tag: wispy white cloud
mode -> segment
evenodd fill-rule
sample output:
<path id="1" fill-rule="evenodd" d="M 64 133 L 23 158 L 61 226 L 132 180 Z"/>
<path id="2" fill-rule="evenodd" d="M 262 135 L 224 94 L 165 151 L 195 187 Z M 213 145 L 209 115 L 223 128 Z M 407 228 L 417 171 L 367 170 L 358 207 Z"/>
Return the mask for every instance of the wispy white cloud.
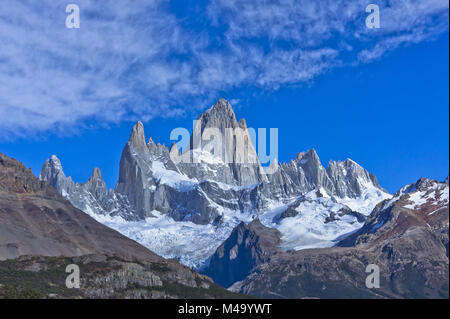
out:
<path id="1" fill-rule="evenodd" d="M 216 25 L 226 25 L 226 38 L 232 43 L 250 41 L 255 38 L 264 39 L 268 42 L 271 49 L 277 48 L 282 44 L 288 44 L 295 49 L 312 50 L 318 47 L 334 49 L 340 52 L 353 51 L 353 46 L 357 49 L 351 57 L 357 57 L 361 51 L 360 59 L 366 61 L 370 58 L 380 57 L 386 52 L 403 44 L 415 43 L 432 38 L 448 29 L 448 14 L 449 2 L 444 0 L 388 0 L 375 1 L 359 0 L 348 1 L 342 0 L 324 0 L 320 1 L 298 0 L 255 1 L 247 0 L 213 0 L 209 6 L 208 13 Z M 379 4 L 381 15 L 381 29 L 368 29 L 364 23 L 367 16 L 365 9 L 372 2 Z"/>
<path id="2" fill-rule="evenodd" d="M 202 12 L 206 28 L 190 28 L 171 11 L 170 0 L 115 1 L 76 0 L 81 10 L 81 28 L 77 30 L 65 29 L 67 0 L 3 0 L 0 4 L 0 139 L 50 131 L 70 133 L 93 122 L 108 124 L 138 118 L 146 120 L 159 116 L 176 116 L 188 110 L 202 107 L 218 98 L 218 93 L 243 86 L 274 90 L 282 86 L 305 82 L 333 67 L 371 61 L 400 46 L 432 39 L 448 29 L 448 0 L 405 0 L 377 1 L 381 9 L 381 28 L 368 30 L 364 24 L 366 1 L 325 0 L 321 1 L 301 0 L 256 1 L 250 0 L 212 0 Z"/>

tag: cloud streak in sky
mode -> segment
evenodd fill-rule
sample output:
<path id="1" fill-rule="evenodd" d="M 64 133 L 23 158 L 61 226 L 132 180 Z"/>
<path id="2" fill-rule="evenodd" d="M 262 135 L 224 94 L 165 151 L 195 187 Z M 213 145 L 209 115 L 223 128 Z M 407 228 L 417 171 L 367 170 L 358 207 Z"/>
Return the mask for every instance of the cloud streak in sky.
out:
<path id="1" fill-rule="evenodd" d="M 204 7 L 200 7 L 195 17 L 202 24 L 184 23 L 188 20 L 196 21 L 193 16 L 182 16 L 174 10 L 175 4 L 167 0 L 115 1 L 73 0 L 81 8 L 81 29 L 71 30 L 65 28 L 67 2 L 59 0 L 3 0 L 0 4 L 0 138 L 12 138 L 47 132 L 70 132 L 97 123 L 109 124 L 129 120 L 176 116 L 213 102 L 221 92 L 242 87 L 275 90 L 282 86 L 306 82 L 334 67 L 370 62 L 401 46 L 432 39 L 448 30 L 448 0 L 404 0 L 378 1 L 381 11 L 381 29 L 369 29 L 365 27 L 367 1 L 326 0 L 322 1 L 302 0 L 257 1 L 249 0 L 212 0 Z"/>

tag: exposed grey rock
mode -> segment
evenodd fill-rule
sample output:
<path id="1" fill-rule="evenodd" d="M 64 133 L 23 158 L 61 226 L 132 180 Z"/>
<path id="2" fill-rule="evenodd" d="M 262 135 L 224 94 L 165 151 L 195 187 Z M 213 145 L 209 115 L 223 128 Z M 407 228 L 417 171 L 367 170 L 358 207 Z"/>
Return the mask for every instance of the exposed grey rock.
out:
<path id="1" fill-rule="evenodd" d="M 297 216 L 299 212 L 297 210 L 296 211 L 294 206 L 289 206 L 281 215 L 280 217 L 283 219 L 286 218 L 293 217 Z"/>
<path id="2" fill-rule="evenodd" d="M 301 213 L 301 208 L 299 208 L 300 205 L 306 203 L 316 203 L 316 207 L 320 207 L 328 212 L 329 212 L 329 216 L 325 219 L 324 223 L 328 223 L 339 220 L 343 217 L 349 215 L 356 217 L 356 219 L 360 224 L 366 220 L 366 216 L 358 212 L 354 211 L 349 207 L 343 204 L 338 202 L 335 197 L 325 197 L 322 189 L 315 190 L 314 197 L 306 196 L 300 196 L 293 202 L 280 214 L 274 217 L 273 222 L 279 223 L 281 221 L 286 218 L 295 217 Z M 331 210 L 332 206 L 335 209 Z"/>
<path id="3" fill-rule="evenodd" d="M 155 185 L 153 181 L 148 159 L 150 152 L 145 140 L 144 129 L 142 123 L 138 122 L 133 128 L 131 135 L 122 153 L 120 162 L 119 179 L 115 189 L 116 193 L 123 195 L 127 198 L 136 215 L 137 219 L 141 219 L 151 215 L 151 208 L 150 201 Z M 149 144 L 152 149 L 156 149 L 156 145 L 150 139 Z"/>
<path id="4" fill-rule="evenodd" d="M 63 170 L 61 163 L 57 156 L 54 155 L 46 161 L 42 168 L 39 179 L 46 182 L 53 187 L 62 195 L 67 199 L 77 208 L 90 214 L 106 215 L 110 215 L 114 216 L 118 214 L 127 219 L 132 220 L 138 219 L 134 211 L 128 201 L 128 197 L 124 196 L 119 193 L 109 192 L 98 168 L 94 168 L 92 175 L 85 184 L 74 183 L 71 177 L 66 177 Z"/>
<path id="5" fill-rule="evenodd" d="M 94 170 L 91 176 L 85 185 L 87 191 L 94 195 L 95 198 L 99 199 L 103 198 L 108 195 L 108 191 L 106 185 L 103 179 L 99 168 L 94 168 Z"/>
<path id="6" fill-rule="evenodd" d="M 347 207 L 345 207 L 335 212 L 331 212 L 329 216 L 326 218 L 325 223 L 333 222 L 334 221 L 338 220 L 342 217 L 348 215 L 352 215 L 356 217 L 358 221 L 359 222 L 363 222 L 366 220 L 366 216 L 365 216 L 362 214 L 354 211 Z"/>
<path id="7" fill-rule="evenodd" d="M 376 188 L 383 192 L 387 192 L 379 185 L 375 176 L 350 159 L 343 162 L 339 161 L 338 162 L 330 161 L 329 165 L 327 169 L 323 167 L 315 150 L 312 149 L 306 152 L 299 153 L 295 160 L 291 160 L 289 163 L 280 165 L 277 172 L 268 176 L 270 182 L 265 187 L 264 195 L 272 194 L 273 198 L 281 198 L 301 195 L 313 190 L 323 188 L 330 195 L 342 198 L 358 198 L 363 195 L 363 191 L 371 187 Z"/>
<path id="8" fill-rule="evenodd" d="M 361 196 L 367 184 L 372 185 L 380 189 L 382 189 L 374 175 L 368 172 L 354 161 L 348 159 L 343 162 L 340 161 L 336 162 L 330 161 L 329 165 L 327 169 L 327 173 L 333 184 L 334 193 L 331 194 L 341 197 L 348 197 L 353 198 Z"/>
<path id="9" fill-rule="evenodd" d="M 75 184 L 71 177 L 66 177 L 63 171 L 62 166 L 60 161 L 56 155 L 52 155 L 50 159 L 47 159 L 43 166 L 40 174 L 39 179 L 46 182 L 57 190 L 61 193 L 65 193 L 69 194 L 73 193 L 75 188 Z"/>
<path id="10" fill-rule="evenodd" d="M 247 129 L 246 123 L 244 119 L 237 121 L 234 111 L 228 101 L 220 99 L 214 106 L 198 117 L 197 124 L 191 137 L 190 146 L 184 157 L 192 159 L 192 163 L 185 163 L 183 162 L 179 164 L 180 170 L 190 177 L 202 180 L 206 179 L 233 185 L 240 186 L 267 182 L 267 178 L 264 174 L 255 149 L 253 145 Z M 211 153 L 211 155 L 218 163 L 212 163 L 202 160 L 201 155 L 202 151 Z M 216 140 L 217 136 L 210 136 L 206 133 L 208 129 L 216 130 L 221 140 Z M 220 149 L 219 153 L 214 155 L 214 146 Z M 233 133 L 237 133 L 243 140 L 233 137 Z M 194 142 L 198 139 L 201 143 L 201 147 Z"/>
<path id="11" fill-rule="evenodd" d="M 304 152 L 298 154 L 295 160 L 291 160 L 289 163 L 280 165 L 278 171 L 268 177 L 271 182 L 268 186 L 269 190 L 266 193 L 274 193 L 281 197 L 300 195 L 315 189 L 323 188 L 330 191 L 331 194 L 334 194 L 334 188 L 332 182 L 328 176 L 326 171 L 322 165 L 318 156 L 315 150 L 311 149 L 310 151 Z"/>

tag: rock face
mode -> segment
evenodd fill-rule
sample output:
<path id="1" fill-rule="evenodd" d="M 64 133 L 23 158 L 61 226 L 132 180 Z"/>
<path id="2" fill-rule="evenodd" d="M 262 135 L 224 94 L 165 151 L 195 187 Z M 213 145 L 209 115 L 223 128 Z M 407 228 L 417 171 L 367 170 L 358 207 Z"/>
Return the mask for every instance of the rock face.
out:
<path id="1" fill-rule="evenodd" d="M 327 174 L 332 182 L 332 194 L 339 197 L 348 197 L 352 198 L 361 196 L 368 185 L 373 185 L 378 188 L 382 189 L 375 176 L 350 159 L 343 162 L 340 161 L 336 162 L 331 161 L 327 169 Z"/>
<path id="2" fill-rule="evenodd" d="M 210 180 L 236 186 L 256 184 L 268 182 L 258 158 L 257 153 L 252 143 L 245 120 L 241 119 L 238 123 L 234 111 L 228 101 L 221 99 L 214 106 L 198 117 L 190 142 L 190 147 L 184 156 L 192 159 L 192 163 L 180 163 L 181 170 L 186 173 L 189 177 L 201 180 Z"/>
<path id="3" fill-rule="evenodd" d="M 78 297 L 93 298 L 193 298 L 236 297 L 214 284 L 208 277 L 200 275 L 172 260 L 166 260 L 150 251 L 136 242 L 105 226 L 73 206 L 52 187 L 34 177 L 31 171 L 15 160 L 0 154 L 0 297 L 14 298 L 19 297 L 47 298 L 54 296 L 62 298 Z M 65 267 L 70 264 L 78 264 L 83 274 L 81 278 L 81 289 L 76 291 L 65 288 Z M 93 186 L 96 191 L 103 186 L 100 173 L 97 169 L 90 180 L 82 187 L 88 189 Z M 54 180 L 65 187 L 77 187 L 67 183 L 60 170 Z M 50 170 L 59 167 L 48 165 Z"/>
<path id="4" fill-rule="evenodd" d="M 449 188 L 447 184 L 421 178 L 417 183 L 405 186 L 392 199 L 381 202 L 374 210 L 361 229 L 338 242 L 340 247 L 294 251 L 273 255 L 269 261 L 260 265 L 244 280 L 233 285 L 232 290 L 264 297 L 287 298 L 317 297 L 326 298 L 448 298 L 449 294 L 448 226 L 449 218 L 448 196 Z M 369 264 L 376 264 L 380 270 L 380 288 L 367 289 L 365 282 L 368 274 L 364 271 Z"/>
<path id="5" fill-rule="evenodd" d="M 279 251 L 278 245 L 280 244 L 281 233 L 275 229 L 270 228 L 263 226 L 257 218 L 248 225 L 242 222 L 235 228 L 228 239 L 220 246 L 212 257 L 209 266 L 204 273 L 213 278 L 214 281 L 225 287 L 228 287 L 235 282 L 244 279 L 254 267 L 268 261 L 271 255 Z"/>
<path id="6" fill-rule="evenodd" d="M 128 216 L 131 220 L 135 216 L 135 212 L 131 210 L 128 198 L 112 191 L 108 192 L 106 185 L 98 168 L 94 168 L 91 176 L 87 182 L 83 184 L 75 183 L 72 178 L 65 175 L 60 161 L 54 154 L 44 163 L 39 179 L 46 182 L 57 190 L 64 197 L 71 202 L 73 206 L 87 213 L 92 214 L 108 215 L 115 216 L 120 212 L 121 216 Z"/>
<path id="7" fill-rule="evenodd" d="M 426 228 L 439 238 L 443 235 L 442 242 L 448 251 L 449 212 L 448 211 L 449 188 L 447 184 L 428 179 L 422 178 L 415 183 L 405 186 L 397 192 L 391 200 L 378 204 L 361 229 L 341 241 L 338 245 L 345 246 L 359 245 L 368 242 L 396 236 L 405 232 L 410 228 Z"/>
<path id="8" fill-rule="evenodd" d="M 129 140 L 123 150 L 120 162 L 119 180 L 114 190 L 107 191 L 99 171 L 95 170 L 90 180 L 84 184 L 74 183 L 70 177 L 66 177 L 56 156 L 52 156 L 43 166 L 40 178 L 54 187 L 76 207 L 100 220 L 105 216 L 143 224 L 135 227 L 117 222 L 108 224 L 166 257 L 179 258 L 190 267 L 201 267 L 240 222 L 249 222 L 258 216 L 265 226 L 284 229 L 290 232 L 288 228 L 268 217 L 276 210 L 292 204 L 308 193 L 320 191 L 334 203 L 329 205 L 309 205 L 308 209 L 327 210 L 319 232 L 324 233 L 333 228 L 333 236 L 320 244 L 328 243 L 347 232 L 361 227 L 363 220 L 378 202 L 391 196 L 380 187 L 375 177 L 355 162 L 348 160 L 344 162 L 331 162 L 327 170 L 323 167 L 315 150 L 299 153 L 295 160 L 278 165 L 274 162 L 272 166 L 277 168 L 273 174 L 265 174 L 251 140 L 245 119 L 238 120 L 230 104 L 221 98 L 215 105 L 198 117 L 188 148 L 181 154 L 174 144 L 170 150 L 164 145 L 156 144 L 151 138 L 146 142 L 143 124 L 139 121 L 133 128 Z M 173 221 L 174 232 L 169 235 L 156 226 L 158 231 L 150 231 L 151 225 L 160 223 L 166 217 Z M 355 212 L 352 218 L 345 218 L 333 208 L 338 204 L 349 212 Z M 202 252 L 192 260 L 184 260 L 191 254 L 190 245 L 199 245 L 195 252 Z M 196 231 L 195 243 L 186 231 L 186 227 Z M 211 232 L 211 227 L 215 227 L 216 231 L 213 240 L 204 240 Z M 339 228 L 336 223 L 348 225 L 339 232 L 334 231 Z M 168 242 L 179 242 L 177 247 L 170 247 Z M 146 222 L 146 218 L 154 218 L 154 223 Z M 142 228 L 149 230 L 147 235 L 142 234 Z M 311 243 L 307 242 L 303 247 L 310 247 Z M 326 224 L 325 218 L 331 215 Z M 184 231 L 176 231 L 182 227 Z"/>

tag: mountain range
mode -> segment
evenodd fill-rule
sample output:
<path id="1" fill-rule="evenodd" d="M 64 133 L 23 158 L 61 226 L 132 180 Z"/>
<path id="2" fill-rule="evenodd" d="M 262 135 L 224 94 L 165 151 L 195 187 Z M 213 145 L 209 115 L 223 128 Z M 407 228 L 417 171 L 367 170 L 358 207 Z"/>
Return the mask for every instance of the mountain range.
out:
<path id="1" fill-rule="evenodd" d="M 198 131 L 203 143 L 201 148 L 196 148 L 191 144 L 183 156 L 188 157 L 194 154 L 198 160 L 194 163 L 174 162 L 170 153 L 179 152 L 174 144 L 169 151 L 165 145 L 155 144 L 152 138 L 146 139 L 141 121 L 134 126 L 129 139 L 123 150 L 120 162 L 119 180 L 114 190 L 108 191 L 98 168 L 94 169 L 91 178 L 84 184 L 75 183 L 71 178 L 66 176 L 58 157 L 52 156 L 44 164 L 39 178 L 53 186 L 76 207 L 100 221 L 142 244 L 164 257 L 177 259 L 184 264 L 199 270 L 206 267 L 215 250 L 222 244 L 240 222 L 250 222 L 258 217 L 265 226 L 277 229 L 282 233 L 282 248 L 287 249 L 297 249 L 333 246 L 338 238 L 359 228 L 376 204 L 390 196 L 379 184 L 375 176 L 350 159 L 344 161 L 330 162 L 327 169 L 323 167 L 315 150 L 300 153 L 288 163 L 280 164 L 274 174 L 265 174 L 254 148 L 250 146 L 248 157 L 254 159 L 248 163 L 241 163 L 235 160 L 228 162 L 208 151 L 206 132 L 208 128 L 218 129 L 225 137 L 227 129 L 240 128 L 247 132 L 247 122 L 242 119 L 238 121 L 230 103 L 221 98 L 215 105 L 197 118 L 201 126 Z M 285 223 L 282 213 L 294 207 L 301 207 L 303 212 Z M 227 150 L 229 158 L 236 159 L 239 145 L 235 143 Z"/>
<path id="2" fill-rule="evenodd" d="M 74 181 L 64 173 L 63 166 L 56 155 L 51 156 L 43 165 L 38 181 L 26 178 L 57 194 L 58 200 L 71 207 L 62 210 L 80 213 L 91 224 L 114 230 L 122 234 L 125 245 L 106 239 L 115 249 L 100 246 L 93 250 L 89 243 L 73 244 L 73 248 L 86 244 L 86 251 L 70 251 L 69 255 L 102 254 L 110 253 L 123 256 L 134 252 L 127 248 L 131 243 L 162 260 L 181 267 L 176 261 L 209 277 L 190 272 L 190 276 L 198 276 L 203 284 L 210 278 L 235 293 L 272 298 L 448 298 L 448 177 L 444 183 L 421 178 L 417 183 L 405 186 L 395 194 L 389 194 L 378 182 L 376 177 L 353 160 L 331 161 L 324 167 L 314 149 L 299 153 L 288 163 L 272 163 L 269 171 L 263 168 L 251 140 L 246 120 L 237 118 L 228 100 L 220 99 L 216 104 L 199 116 L 187 149 L 182 152 L 175 143 L 169 148 L 146 138 L 143 125 L 140 121 L 133 127 L 130 137 L 123 150 L 119 166 L 119 178 L 114 189 L 108 190 L 99 168 L 94 168 L 91 177 L 84 184 Z M 225 137 L 230 130 L 242 130 L 244 145 L 233 139 L 231 144 L 212 145 L 211 129 Z M 374 263 L 380 268 L 381 285 L 379 289 L 366 288 L 366 266 Z M 2 250 L 11 259 L 25 254 L 50 255 L 44 251 L 23 251 L 10 245 Z M 68 233 L 69 243 L 82 237 Z M 47 252 L 62 253 L 50 245 Z M 94 242 L 105 240 L 86 234 Z M 17 244 L 21 231 L 11 242 Z M 91 229 L 97 234 L 108 231 Z M 177 162 L 176 157 L 190 160 Z M 31 220 L 28 225 L 40 222 Z"/>

